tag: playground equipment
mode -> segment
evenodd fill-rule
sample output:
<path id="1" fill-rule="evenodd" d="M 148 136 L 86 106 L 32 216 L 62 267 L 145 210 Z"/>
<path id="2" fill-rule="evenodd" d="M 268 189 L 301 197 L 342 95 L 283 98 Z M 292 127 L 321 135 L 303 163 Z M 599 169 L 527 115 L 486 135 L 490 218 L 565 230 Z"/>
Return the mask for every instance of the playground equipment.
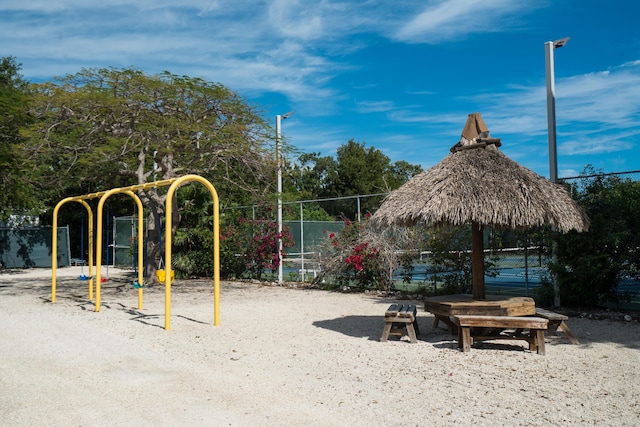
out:
<path id="1" fill-rule="evenodd" d="M 59 209 L 66 203 L 72 201 L 81 203 L 88 212 L 88 234 L 89 258 L 88 262 L 89 274 L 88 278 L 89 282 L 89 299 L 93 301 L 94 279 L 92 271 L 94 264 L 93 256 L 94 252 L 93 231 L 93 212 L 86 200 L 98 198 L 104 203 L 104 196 L 109 192 L 98 192 L 85 195 L 69 197 L 62 200 L 54 207 L 52 229 L 53 227 L 52 246 L 52 303 L 56 303 L 56 290 L 57 252 L 57 222 Z M 95 283 L 96 311 L 99 311 L 100 303 L 100 286 L 102 281 L 101 272 L 101 249 L 96 251 L 96 270 Z M 123 189 L 123 193 L 130 195 L 136 202 L 138 208 L 139 226 L 143 221 L 143 213 L 142 204 L 137 195 L 128 189 Z M 98 211 L 98 238 L 96 244 L 96 248 L 102 248 L 102 211 Z M 138 294 L 138 308 L 142 310 L 142 291 L 140 290 Z M 139 239 L 139 253 L 142 248 L 142 239 Z M 140 271 L 138 280 L 142 283 L 142 274 Z M 140 255 L 139 262 L 143 259 Z M 141 226 L 138 232 L 142 232 Z M 101 204 L 98 209 L 102 209 Z"/>
<path id="2" fill-rule="evenodd" d="M 97 226 L 98 234 L 96 240 L 96 248 L 100 248 L 96 252 L 96 293 L 95 312 L 100 311 L 101 301 L 101 286 L 104 282 L 101 273 L 103 237 L 102 228 L 103 230 L 103 215 L 104 205 L 107 199 L 112 195 L 121 193 L 126 194 L 132 197 L 136 203 L 138 215 L 138 251 L 139 263 L 142 264 L 143 236 L 144 212 L 142 204 L 139 198 L 134 192 L 133 187 L 140 187 L 146 185 L 151 185 L 146 188 L 151 188 L 156 182 L 152 183 L 129 187 L 112 189 L 105 192 L 100 198 L 97 209 Z M 143 288 L 141 286 L 138 290 L 138 309 L 142 309 Z M 138 283 L 143 284 L 143 273 L 139 268 L 138 275 Z M 142 189 L 145 187 L 136 189 Z"/>
<path id="3" fill-rule="evenodd" d="M 174 195 L 178 187 L 185 182 L 193 181 L 200 182 L 210 191 L 213 201 L 213 237 L 214 244 L 213 253 L 214 275 L 214 325 L 219 325 L 219 305 L 220 293 L 219 286 L 220 282 L 219 267 L 219 202 L 217 192 L 211 183 L 201 176 L 195 175 L 186 175 L 182 177 L 119 188 L 115 188 L 107 191 L 65 198 L 56 205 L 53 215 L 52 261 L 52 303 L 56 302 L 57 234 L 57 218 L 60 207 L 71 200 L 82 203 L 89 213 L 89 223 L 93 224 L 91 207 L 84 200 L 100 198 L 97 209 L 97 229 L 96 248 L 102 248 L 102 229 L 104 204 L 111 195 L 123 193 L 131 196 L 137 204 L 138 212 L 138 266 L 142 266 L 143 246 L 143 231 L 144 225 L 142 204 L 139 198 L 134 192 L 139 190 L 170 185 L 165 202 L 165 214 L 166 218 L 165 233 L 165 248 L 164 265 L 166 271 L 162 281 L 159 274 L 157 279 L 165 284 L 165 330 L 170 330 L 171 284 L 174 278 L 171 266 L 172 230 L 172 204 Z M 100 249 L 96 253 L 95 311 L 99 313 L 101 302 L 101 267 L 102 255 Z M 133 286 L 138 289 L 138 308 L 142 310 L 143 276 L 143 269 L 138 267 L 138 279 Z M 92 278 L 91 269 L 93 263 L 91 257 L 93 251 L 89 250 L 89 274 Z M 93 280 L 89 280 L 89 298 L 92 299 Z M 93 248 L 91 240 L 89 246 Z"/>
<path id="4" fill-rule="evenodd" d="M 81 255 L 81 274 L 78 278 L 82 281 L 88 281 L 92 279 L 91 272 L 88 276 L 84 274 L 84 267 L 85 263 L 84 256 L 84 222 L 85 215 L 83 210 L 82 216 L 81 227 L 80 231 L 81 239 L 80 247 Z M 93 241 L 93 236 L 92 229 L 89 225 L 90 225 L 92 221 L 92 217 L 91 210 L 88 204 L 85 206 L 88 207 L 90 221 L 88 222 L 88 244 L 91 249 Z M 90 285 L 89 291 L 90 299 L 93 299 L 92 292 L 92 285 Z M 89 250 L 89 259 L 92 259 L 92 252 L 93 251 Z M 90 260 L 89 265 L 93 264 Z M 91 265 L 88 269 L 91 270 Z"/>

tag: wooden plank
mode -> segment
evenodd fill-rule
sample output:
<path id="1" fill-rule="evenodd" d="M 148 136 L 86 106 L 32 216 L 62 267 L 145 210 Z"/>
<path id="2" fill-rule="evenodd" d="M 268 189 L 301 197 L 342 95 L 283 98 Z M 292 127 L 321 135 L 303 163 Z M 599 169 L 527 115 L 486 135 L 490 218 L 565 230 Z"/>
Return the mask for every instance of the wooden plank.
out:
<path id="1" fill-rule="evenodd" d="M 399 317 L 408 317 L 413 318 L 415 317 L 417 313 L 417 309 L 415 305 L 403 305 L 398 314 Z"/>
<path id="2" fill-rule="evenodd" d="M 579 342 L 565 322 L 565 320 L 568 320 L 568 316 L 558 313 L 553 312 L 542 308 L 536 308 L 536 314 L 537 316 L 545 318 L 549 320 L 549 331 L 556 335 L 558 329 L 562 330 L 571 343 L 575 345 L 579 345 Z"/>
<path id="3" fill-rule="evenodd" d="M 459 331 L 459 345 L 462 349 L 463 352 L 469 352 L 472 344 L 473 343 L 473 339 L 471 336 L 470 332 L 470 328 L 466 327 L 461 327 Z"/>
<path id="4" fill-rule="evenodd" d="M 388 338 L 391 331 L 392 325 L 393 324 L 389 322 L 385 322 L 385 326 L 384 326 L 382 335 L 380 339 L 381 342 L 386 342 Z"/>
<path id="5" fill-rule="evenodd" d="M 461 315 L 459 316 L 455 316 L 455 321 L 459 326 L 472 327 L 506 328 L 539 329 L 547 329 L 549 320 L 538 317 L 525 317 L 503 316 L 481 316 Z"/>
<path id="6" fill-rule="evenodd" d="M 407 323 L 406 326 L 406 331 L 411 343 L 417 343 L 417 338 L 413 323 Z"/>
<path id="7" fill-rule="evenodd" d="M 557 313 L 541 308 L 536 307 L 536 316 L 545 318 L 551 320 L 567 320 L 568 316 L 558 313 Z"/>
<path id="8" fill-rule="evenodd" d="M 564 332 L 566 336 L 572 344 L 576 345 L 580 344 L 578 340 L 573 334 L 569 328 L 563 320 L 560 325 L 560 329 Z"/>
<path id="9" fill-rule="evenodd" d="M 474 300 L 472 295 L 464 294 L 458 294 L 456 295 L 447 295 L 427 298 L 424 303 L 425 310 L 439 316 L 471 315 L 475 314 L 480 315 L 521 316 L 535 315 L 535 301 L 529 297 L 509 297 L 489 295 L 483 300 Z"/>
<path id="10" fill-rule="evenodd" d="M 537 349 L 537 354 L 541 355 L 545 355 L 545 339 L 544 330 L 536 330 L 535 341 Z M 531 335 L 533 335 L 533 331 L 530 331 Z M 530 343 L 530 347 L 531 349 L 531 345 Z"/>
<path id="11" fill-rule="evenodd" d="M 385 316 L 396 316 L 399 311 L 401 306 L 400 306 L 397 304 L 392 304 L 387 310 L 385 314 Z"/>

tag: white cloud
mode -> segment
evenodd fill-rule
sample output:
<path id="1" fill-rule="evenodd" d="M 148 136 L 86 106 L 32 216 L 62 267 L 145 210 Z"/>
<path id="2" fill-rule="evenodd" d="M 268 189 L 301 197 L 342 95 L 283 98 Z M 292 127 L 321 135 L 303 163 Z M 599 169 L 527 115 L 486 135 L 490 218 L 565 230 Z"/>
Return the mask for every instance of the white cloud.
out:
<path id="1" fill-rule="evenodd" d="M 388 111 L 393 110 L 394 106 L 394 101 L 361 101 L 356 103 L 357 109 L 359 113 L 369 113 L 384 112 Z"/>
<path id="2" fill-rule="evenodd" d="M 422 12 L 418 14 L 396 31 L 395 36 L 398 40 L 413 43 L 437 43 L 447 40 L 453 40 L 463 38 L 472 33 L 501 32 L 506 31 L 508 27 L 514 25 L 516 14 L 529 12 L 541 5 L 542 1 L 533 6 L 530 2 L 519 2 L 511 0 L 438 0 L 429 2 Z"/>
<path id="3" fill-rule="evenodd" d="M 29 79 L 38 80 L 80 71 L 81 67 L 137 67 L 148 73 L 168 71 L 220 82 L 248 97 L 259 98 L 264 94 L 278 93 L 302 117 L 345 115 L 348 108 L 357 113 L 384 113 L 390 131 L 379 131 L 379 141 L 392 141 L 395 135 L 402 135 L 394 146 L 409 144 L 411 131 L 426 132 L 416 142 L 426 154 L 415 154 L 425 165 L 433 152 L 439 159 L 457 139 L 469 112 L 481 111 L 493 135 L 503 139 L 505 151 L 515 158 L 530 159 L 544 156 L 547 128 L 544 78 L 525 85 L 517 81 L 489 94 L 484 87 L 463 98 L 453 93 L 456 88 L 438 86 L 438 82 L 430 79 L 428 69 L 420 83 L 408 81 L 394 93 L 375 78 L 338 81 L 345 72 L 371 67 L 379 58 L 367 60 L 378 44 L 428 54 L 433 47 L 402 44 L 441 43 L 482 32 L 514 32 L 525 28 L 524 21 L 550 1 L 520 2 L 509 0 L 393 0 L 321 0 L 314 2 L 298 0 L 277 0 L 266 2 L 247 0 L 222 1 L 110 0 L 99 2 L 83 0 L 6 1 L 0 7 L 0 56 L 13 55 L 23 64 L 22 72 Z M 606 152 L 623 153 L 640 140 L 640 59 L 596 72 L 556 80 L 559 153 L 566 156 L 583 156 Z M 295 145 L 334 149 L 350 138 L 362 139 L 365 134 L 377 146 L 365 124 L 361 130 L 333 123 L 334 133 L 305 124 L 306 133 L 295 134 Z M 446 107 L 435 104 L 445 98 L 445 90 L 451 94 Z M 365 89 L 378 85 L 380 90 L 362 95 Z M 361 49 L 363 62 L 353 61 Z M 361 100 L 346 107 L 342 101 Z"/>
<path id="4" fill-rule="evenodd" d="M 569 155 L 606 153 L 627 150 L 632 147 L 631 141 L 640 139 L 640 130 L 638 126 L 640 119 L 640 60 L 607 70 L 556 80 L 556 122 L 560 152 Z M 469 97 L 478 107 L 494 136 L 513 136 L 522 139 L 546 139 L 547 129 L 546 93 L 544 82 L 537 86 L 511 86 L 508 91 Z"/>

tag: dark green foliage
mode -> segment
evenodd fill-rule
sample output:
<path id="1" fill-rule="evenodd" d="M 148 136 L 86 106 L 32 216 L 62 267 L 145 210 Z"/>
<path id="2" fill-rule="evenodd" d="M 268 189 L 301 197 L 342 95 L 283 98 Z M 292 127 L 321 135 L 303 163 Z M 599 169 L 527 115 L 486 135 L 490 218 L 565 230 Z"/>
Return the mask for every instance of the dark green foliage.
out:
<path id="1" fill-rule="evenodd" d="M 640 263 L 638 252 L 640 245 L 640 183 L 614 176 L 594 174 L 592 169 L 587 169 L 580 180 L 572 186 L 573 196 L 584 208 L 591 221 L 590 230 L 584 233 L 572 232 L 557 236 L 556 259 L 550 266 L 557 279 L 560 292 L 560 300 L 563 305 L 593 307 L 607 301 L 616 301 L 620 298 L 616 291 L 619 282 L 623 277 L 638 278 Z"/>
<path id="2" fill-rule="evenodd" d="M 33 95 L 30 112 L 35 122 L 24 131 L 26 138 L 21 147 L 30 157 L 33 179 L 39 184 L 39 190 L 49 201 L 50 207 L 66 196 L 84 194 L 192 174 L 197 174 L 209 180 L 229 204 L 263 199 L 275 180 L 264 179 L 275 175 L 275 167 L 270 151 L 271 130 L 255 109 L 234 92 L 220 84 L 165 72 L 150 77 L 137 69 L 88 69 L 60 78 L 54 82 L 32 85 Z M 137 192 L 145 208 L 148 227 L 148 274 L 152 277 L 160 257 L 160 239 L 156 224 L 164 223 L 164 204 L 168 187 L 148 188 Z M 194 251 L 209 244 L 205 233 L 200 233 L 200 227 L 206 228 L 207 218 L 198 217 L 198 221 L 181 228 L 176 237 L 184 256 L 178 260 L 188 274 L 205 274 L 211 270 L 206 256 L 199 257 Z M 176 232 L 180 222 L 180 211 L 174 208 L 172 231 Z M 212 201 L 207 192 L 204 198 Z M 211 209 L 204 215 L 210 218 Z M 133 208 L 124 214 L 133 214 Z"/>
<path id="3" fill-rule="evenodd" d="M 264 270 L 273 272 L 277 270 L 285 255 L 285 249 L 293 246 L 293 239 L 288 229 L 284 228 L 282 233 L 278 233 L 278 226 L 276 222 L 267 220 L 253 220 L 241 218 L 232 224 L 227 224 L 221 234 L 223 259 L 224 263 L 221 267 L 221 274 L 226 277 L 234 278 L 245 277 L 261 280 Z M 278 241 L 281 237 L 283 244 L 283 252 L 278 252 Z"/>
<path id="4" fill-rule="evenodd" d="M 0 61 L 0 221 L 5 220 L 13 213 L 21 213 L 43 206 L 42 197 L 36 191 L 33 184 L 35 181 L 25 153 L 21 146 L 22 141 L 21 130 L 30 123 L 32 119 L 28 112 L 29 104 L 31 100 L 28 84 L 19 73 L 21 67 L 13 57 L 2 57 Z"/>
<path id="5" fill-rule="evenodd" d="M 413 279 L 413 272 L 415 268 L 414 265 L 415 258 L 411 252 L 404 252 L 400 258 L 400 267 L 401 269 L 400 274 L 404 283 L 411 283 Z"/>
<path id="6" fill-rule="evenodd" d="M 173 241 L 174 249 L 172 264 L 178 277 L 213 277 L 213 201 L 208 191 L 200 185 L 191 185 L 182 189 L 179 193 L 179 203 L 181 214 L 181 223 L 175 234 Z"/>
<path id="7" fill-rule="evenodd" d="M 325 198 L 331 198 L 385 193 L 397 188 L 421 171 L 419 166 L 410 164 L 404 161 L 390 163 L 390 159 L 379 150 L 372 147 L 367 148 L 364 143 L 358 143 L 352 139 L 345 144 L 338 148 L 336 158 L 328 157 L 321 157 L 319 153 L 304 154 L 299 157 L 298 162 L 291 170 L 289 179 L 294 183 L 293 187 L 306 199 Z M 324 209 L 335 218 L 345 217 L 355 221 L 359 217 L 354 200 L 336 200 L 323 203 Z M 360 213 L 373 212 L 378 208 L 383 196 L 375 197 L 369 197 L 363 201 L 360 207 Z"/>
<path id="8" fill-rule="evenodd" d="M 541 283 L 536 287 L 535 291 L 535 295 L 536 305 L 542 307 L 551 307 L 554 303 L 555 292 L 554 288 L 553 281 L 547 277 L 541 279 Z"/>

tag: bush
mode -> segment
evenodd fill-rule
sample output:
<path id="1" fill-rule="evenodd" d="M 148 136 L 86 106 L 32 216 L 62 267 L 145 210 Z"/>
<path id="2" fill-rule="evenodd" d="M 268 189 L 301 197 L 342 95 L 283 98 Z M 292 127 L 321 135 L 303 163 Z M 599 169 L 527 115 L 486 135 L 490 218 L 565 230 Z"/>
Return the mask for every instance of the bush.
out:
<path id="1" fill-rule="evenodd" d="M 572 189 L 573 196 L 585 210 L 591 221 L 589 232 L 580 233 L 574 232 L 556 236 L 555 261 L 549 265 L 558 282 L 561 304 L 569 306 L 594 307 L 604 302 L 618 302 L 620 296 L 617 291 L 617 287 L 622 277 L 636 278 L 640 261 L 637 250 L 640 246 L 640 183 L 614 176 L 605 176 L 598 173 L 584 176 Z M 586 171 L 593 172 L 590 168 Z"/>
<path id="2" fill-rule="evenodd" d="M 278 225 L 275 221 L 251 220 L 241 217 L 236 223 L 227 225 L 221 236 L 221 269 L 226 277 L 232 277 L 239 278 L 245 276 L 260 280 L 264 270 L 276 271 L 285 256 L 285 249 L 294 245 L 293 238 L 286 226 L 280 234 L 277 229 Z M 278 239 L 282 239 L 283 251 L 279 253 L 278 246 Z"/>
<path id="3" fill-rule="evenodd" d="M 321 249 L 323 256 L 323 270 L 313 283 L 317 285 L 328 280 L 335 286 L 346 287 L 353 287 L 360 290 L 369 289 L 375 289 L 389 291 L 392 285 L 391 274 L 395 266 L 396 258 L 393 249 L 385 243 L 386 239 L 368 227 L 369 214 L 364 221 L 355 222 L 345 219 L 345 226 L 340 233 L 329 233 L 327 240 Z"/>

